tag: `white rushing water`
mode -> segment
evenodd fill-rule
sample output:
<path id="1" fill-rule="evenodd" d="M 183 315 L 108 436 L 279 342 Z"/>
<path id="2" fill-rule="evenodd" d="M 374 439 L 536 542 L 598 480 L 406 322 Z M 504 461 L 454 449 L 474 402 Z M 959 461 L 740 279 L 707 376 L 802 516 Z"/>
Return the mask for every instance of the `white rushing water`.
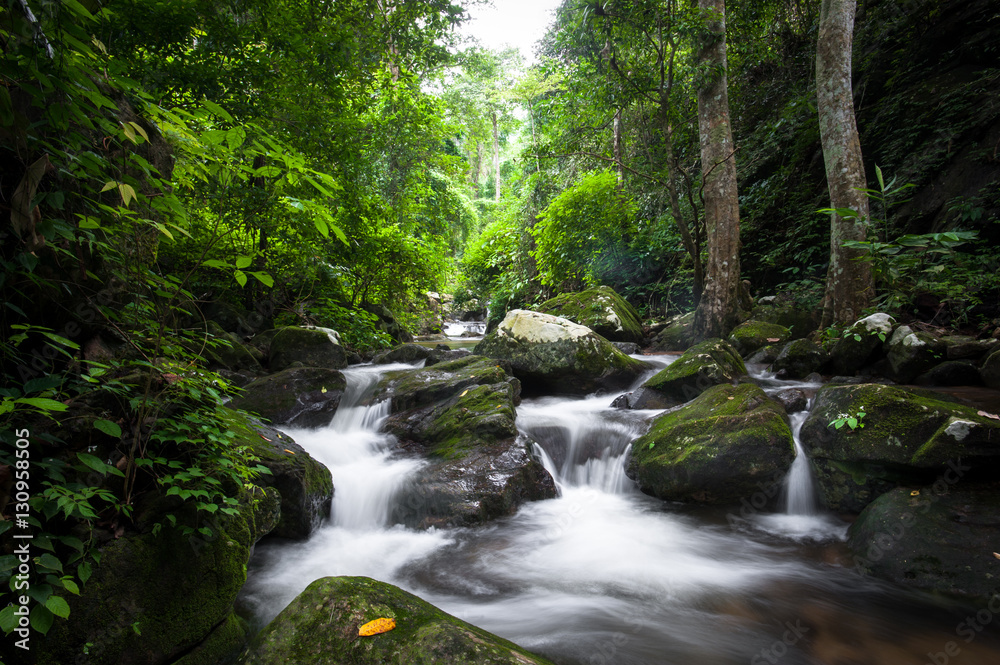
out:
<path id="1" fill-rule="evenodd" d="M 720 514 L 705 515 L 640 494 L 623 472 L 630 442 L 645 429 L 654 413 L 610 409 L 613 396 L 527 399 L 518 409 L 518 428 L 538 444 L 543 462 L 557 482 L 559 498 L 525 504 L 515 515 L 478 528 L 418 531 L 387 523 L 394 494 L 411 479 L 422 462 L 395 454 L 391 438 L 376 432 L 388 405 L 365 405 L 366 393 L 387 367 L 347 369 L 349 389 L 333 423 L 325 429 L 289 431 L 295 439 L 332 470 L 336 491 L 331 519 L 307 542 L 260 544 L 241 601 L 261 622 L 270 620 L 311 581 L 328 575 L 366 575 L 404 587 L 445 610 L 566 665 L 587 663 L 732 665 L 748 663 L 781 640 L 793 622 L 814 616 L 808 630 L 819 631 L 817 615 L 832 625 L 854 615 L 856 603 L 869 603 L 872 585 L 849 571 L 804 561 L 795 550 L 797 540 L 829 538 L 844 525 L 824 515 L 757 515 L 756 529 L 734 530 Z M 803 641 L 782 646 L 782 665 L 819 663 Z M 875 630 L 881 630 L 883 619 L 874 612 L 865 618 Z M 789 497 L 805 492 L 804 486 L 789 490 Z"/>

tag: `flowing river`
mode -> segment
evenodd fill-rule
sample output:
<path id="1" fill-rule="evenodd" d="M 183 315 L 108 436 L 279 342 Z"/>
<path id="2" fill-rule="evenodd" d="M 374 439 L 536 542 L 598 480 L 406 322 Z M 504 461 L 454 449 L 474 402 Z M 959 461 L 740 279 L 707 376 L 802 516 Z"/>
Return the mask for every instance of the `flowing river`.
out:
<path id="1" fill-rule="evenodd" d="M 365 575 L 401 586 L 447 611 L 562 664 L 725 665 L 744 663 L 850 665 L 994 665 L 1000 662 L 999 618 L 971 640 L 957 635 L 958 626 L 979 609 L 900 589 L 856 572 L 843 541 L 849 524 L 818 509 L 798 431 L 806 414 L 792 415 L 798 457 L 785 483 L 761 483 L 761 493 L 728 510 L 667 503 L 641 494 L 623 472 L 629 443 L 643 432 L 658 411 L 625 411 L 609 407 L 614 395 L 526 399 L 518 409 L 518 429 L 538 444 L 537 453 L 557 482 L 559 498 L 525 504 L 516 514 L 482 527 L 418 531 L 389 523 L 394 497 L 422 463 L 395 453 L 393 439 L 377 432 L 389 404 L 362 406 L 383 372 L 405 366 L 358 366 L 345 371 L 349 385 L 333 423 L 319 430 L 288 430 L 295 440 L 331 469 L 336 489 L 330 521 L 305 542 L 265 542 L 258 546 L 240 604 L 263 626 L 315 578 L 338 575 Z M 818 385 L 781 382 L 759 375 L 766 391 L 796 386 L 815 391 Z M 786 510 L 773 514 L 762 508 L 781 492 Z M 949 641 L 960 650 L 948 655 Z"/>

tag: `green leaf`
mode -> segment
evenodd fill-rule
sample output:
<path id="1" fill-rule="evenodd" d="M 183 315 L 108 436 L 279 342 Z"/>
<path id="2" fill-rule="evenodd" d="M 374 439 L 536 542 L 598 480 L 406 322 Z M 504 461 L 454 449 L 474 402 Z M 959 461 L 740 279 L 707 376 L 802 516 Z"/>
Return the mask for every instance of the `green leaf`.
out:
<path id="1" fill-rule="evenodd" d="M 18 618 L 14 613 L 15 609 L 15 605 L 9 605 L 0 610 L 0 629 L 5 633 L 10 633 L 18 626 Z"/>
<path id="2" fill-rule="evenodd" d="M 29 616 L 31 627 L 40 633 L 45 635 L 51 627 L 54 620 L 53 613 L 46 607 L 42 605 L 35 605 L 32 609 Z"/>
<path id="3" fill-rule="evenodd" d="M 202 100 L 202 105 L 212 113 L 222 119 L 228 122 L 232 122 L 233 118 L 227 111 L 217 104 L 207 99 Z"/>
<path id="4" fill-rule="evenodd" d="M 69 617 L 70 611 L 68 603 L 62 598 L 54 595 L 49 597 L 44 606 L 55 615 L 65 619 Z"/>
<path id="5" fill-rule="evenodd" d="M 38 559 L 38 564 L 51 570 L 55 570 L 61 573 L 63 572 L 62 562 L 58 558 L 51 554 L 47 553 L 43 553 Z"/>
<path id="6" fill-rule="evenodd" d="M 249 267 L 252 263 L 252 258 L 248 256 L 241 256 L 237 258 L 235 266 L 239 269 L 243 269 Z"/>
<path id="7" fill-rule="evenodd" d="M 115 467 L 108 464 L 96 457 L 87 453 L 79 452 L 77 455 L 81 462 L 90 468 L 100 473 L 109 473 L 115 476 L 124 477 L 124 473 Z"/>
<path id="8" fill-rule="evenodd" d="M 237 282 L 241 287 L 245 286 L 248 280 L 246 273 L 241 270 L 236 270 L 234 273 L 234 277 Z"/>
<path id="9" fill-rule="evenodd" d="M 227 263 L 220 260 L 210 259 L 202 262 L 202 266 L 224 269 L 230 268 L 232 266 Z"/>
<path id="10" fill-rule="evenodd" d="M 17 403 L 27 404 L 28 405 L 44 411 L 59 412 L 65 411 L 68 407 L 64 404 L 55 400 L 44 398 L 21 398 L 14 400 Z"/>
<path id="11" fill-rule="evenodd" d="M 98 419 L 93 424 L 95 429 L 96 429 L 115 438 L 120 438 L 122 435 L 121 427 L 117 424 L 109 420 L 103 419 Z"/>
<path id="12" fill-rule="evenodd" d="M 90 563 L 84 562 L 79 565 L 77 569 L 77 574 L 81 582 L 85 584 L 88 581 L 92 574 L 92 567 Z"/>
<path id="13" fill-rule="evenodd" d="M 273 277 L 269 274 L 265 272 L 258 272 L 249 273 L 266 286 L 270 288 L 274 286 L 274 281 Z"/>
<path id="14" fill-rule="evenodd" d="M 61 579 L 62 585 L 71 593 L 75 595 L 80 595 L 80 590 L 78 586 L 72 578 L 67 577 Z"/>

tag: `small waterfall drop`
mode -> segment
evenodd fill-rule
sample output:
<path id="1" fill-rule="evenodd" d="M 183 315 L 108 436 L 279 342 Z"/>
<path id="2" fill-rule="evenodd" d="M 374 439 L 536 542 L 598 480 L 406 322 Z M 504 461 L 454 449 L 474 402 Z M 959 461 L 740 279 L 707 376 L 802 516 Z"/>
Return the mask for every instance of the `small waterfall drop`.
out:
<path id="1" fill-rule="evenodd" d="M 793 414 L 789 417 L 795 448 L 796 456 L 785 480 L 785 512 L 790 515 L 802 515 L 809 516 L 816 515 L 818 511 L 812 474 L 808 458 L 800 439 L 800 431 L 808 415 L 808 410 Z"/>

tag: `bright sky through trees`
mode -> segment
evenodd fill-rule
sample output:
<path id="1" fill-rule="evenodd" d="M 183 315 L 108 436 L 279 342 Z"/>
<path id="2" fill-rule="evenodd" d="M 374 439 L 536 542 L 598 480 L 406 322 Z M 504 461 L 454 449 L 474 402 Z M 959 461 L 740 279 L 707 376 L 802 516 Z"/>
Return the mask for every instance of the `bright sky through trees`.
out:
<path id="1" fill-rule="evenodd" d="M 553 19 L 553 13 L 559 4 L 559 0 L 494 0 L 492 5 L 479 5 L 470 7 L 469 12 L 472 18 L 461 28 L 464 34 L 475 37 L 487 48 L 498 50 L 507 45 L 519 48 L 528 64 L 535 62 L 534 49 L 535 43 L 542 38 Z"/>

